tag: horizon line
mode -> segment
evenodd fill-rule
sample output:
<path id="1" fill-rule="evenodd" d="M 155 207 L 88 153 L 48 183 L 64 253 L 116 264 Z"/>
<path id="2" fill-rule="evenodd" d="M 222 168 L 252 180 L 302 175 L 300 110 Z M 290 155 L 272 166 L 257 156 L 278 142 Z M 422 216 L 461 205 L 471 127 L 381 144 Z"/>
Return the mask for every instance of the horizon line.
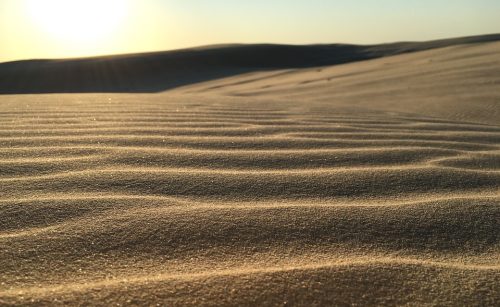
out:
<path id="1" fill-rule="evenodd" d="M 80 60 L 127 56 L 140 55 L 156 54 L 180 51 L 192 51 L 197 49 L 222 47 L 245 46 L 332 46 L 336 45 L 353 46 L 376 46 L 405 43 L 419 43 L 434 42 L 458 39 L 477 38 L 481 37 L 500 36 L 500 32 L 491 33 L 472 35 L 447 37 L 443 37 L 427 40 L 405 40 L 389 41 L 370 44 L 339 42 L 323 42 L 302 44 L 284 43 L 261 42 L 249 43 L 217 43 L 205 45 L 197 45 L 179 48 L 132 52 L 126 53 L 103 54 L 75 57 L 60 57 L 28 58 L 4 61 L 0 62 L 0 65 L 5 64 L 21 62 L 25 62 L 69 60 Z"/>

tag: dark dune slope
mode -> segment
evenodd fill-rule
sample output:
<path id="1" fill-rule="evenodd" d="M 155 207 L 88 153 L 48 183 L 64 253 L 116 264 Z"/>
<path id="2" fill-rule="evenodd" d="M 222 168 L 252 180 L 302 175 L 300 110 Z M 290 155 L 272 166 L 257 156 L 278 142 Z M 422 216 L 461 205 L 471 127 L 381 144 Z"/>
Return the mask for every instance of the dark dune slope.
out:
<path id="1" fill-rule="evenodd" d="M 247 72 L 273 69 L 314 67 L 346 63 L 411 52 L 462 44 L 496 41 L 500 40 L 500 34 L 423 42 L 410 42 L 376 45 L 352 45 L 342 44 L 301 46 L 264 44 L 258 45 L 225 45 L 151 53 L 61 60 L 35 60 L 0 63 L 0 94 L 43 93 L 125 92 L 157 92 L 185 85 L 227 77 Z"/>

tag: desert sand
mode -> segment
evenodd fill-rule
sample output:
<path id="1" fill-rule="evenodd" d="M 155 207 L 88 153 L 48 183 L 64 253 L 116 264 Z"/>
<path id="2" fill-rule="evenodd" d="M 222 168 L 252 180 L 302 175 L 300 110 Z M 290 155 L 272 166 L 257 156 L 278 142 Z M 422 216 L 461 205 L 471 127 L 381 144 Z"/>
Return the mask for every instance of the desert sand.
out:
<path id="1" fill-rule="evenodd" d="M 403 305 L 498 306 L 500 302 L 500 43 L 479 40 L 394 52 L 350 63 L 332 63 L 318 67 L 234 68 L 171 86 L 168 91 L 156 93 L 16 94 L 0 96 L 0 305 L 241 305 L 304 306 L 327 305 Z M 87 91 L 107 91 L 90 83 Z M 3 92 L 9 90 L 4 74 Z"/>

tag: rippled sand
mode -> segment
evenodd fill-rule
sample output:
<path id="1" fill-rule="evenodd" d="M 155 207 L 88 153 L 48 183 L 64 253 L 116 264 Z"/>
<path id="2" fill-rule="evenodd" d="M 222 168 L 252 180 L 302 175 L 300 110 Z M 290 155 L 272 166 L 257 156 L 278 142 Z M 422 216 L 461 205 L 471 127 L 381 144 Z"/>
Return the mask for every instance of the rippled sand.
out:
<path id="1" fill-rule="evenodd" d="M 255 73 L 193 86 L 160 94 L 96 94 L 18 95 L 0 96 L 0 304 L 145 305 L 375 305 L 497 305 L 500 301 L 500 49 L 499 43 L 447 48 L 339 66 L 274 73 Z"/>

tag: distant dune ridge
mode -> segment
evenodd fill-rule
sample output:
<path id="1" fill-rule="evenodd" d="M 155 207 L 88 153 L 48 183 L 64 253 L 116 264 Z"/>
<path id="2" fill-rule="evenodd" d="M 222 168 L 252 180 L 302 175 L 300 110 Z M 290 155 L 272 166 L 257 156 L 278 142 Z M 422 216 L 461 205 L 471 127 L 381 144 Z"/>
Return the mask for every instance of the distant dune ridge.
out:
<path id="1" fill-rule="evenodd" d="M 317 306 L 332 305 L 499 306 L 500 300 L 500 48 L 497 35 L 426 43 L 406 43 L 375 46 L 220 46 L 158 54 L 42 62 L 17 62 L 0 64 L 0 88 L 3 93 L 121 91 L 117 84 L 133 92 L 171 90 L 159 93 L 63 93 L 0 96 L 0 305 L 210 305 Z M 155 77 L 148 69 L 140 70 L 148 60 L 164 57 Z M 113 74 L 89 78 L 98 65 L 117 67 Z M 69 66 L 68 75 L 59 74 L 37 85 L 30 82 Z M 74 65 L 82 67 L 81 76 L 74 76 Z M 346 56 L 333 59 L 324 55 L 333 53 Z M 294 56 L 280 58 L 277 54 L 286 51 Z M 256 57 L 248 60 L 249 48 Z M 69 75 L 65 83 L 56 83 Z"/>
<path id="2" fill-rule="evenodd" d="M 264 44 L 258 45 L 220 45 L 163 52 L 75 59 L 18 61 L 0 64 L 0 94 L 39 93 L 131 92 L 141 93 L 158 92 L 186 85 L 237 75 L 242 73 L 283 68 L 301 68 L 334 65 L 377 58 L 405 53 L 465 44 L 492 42 L 500 40 L 500 34 L 488 35 L 423 42 L 408 42 L 374 45 L 354 45 L 342 44 L 301 46 Z"/>

